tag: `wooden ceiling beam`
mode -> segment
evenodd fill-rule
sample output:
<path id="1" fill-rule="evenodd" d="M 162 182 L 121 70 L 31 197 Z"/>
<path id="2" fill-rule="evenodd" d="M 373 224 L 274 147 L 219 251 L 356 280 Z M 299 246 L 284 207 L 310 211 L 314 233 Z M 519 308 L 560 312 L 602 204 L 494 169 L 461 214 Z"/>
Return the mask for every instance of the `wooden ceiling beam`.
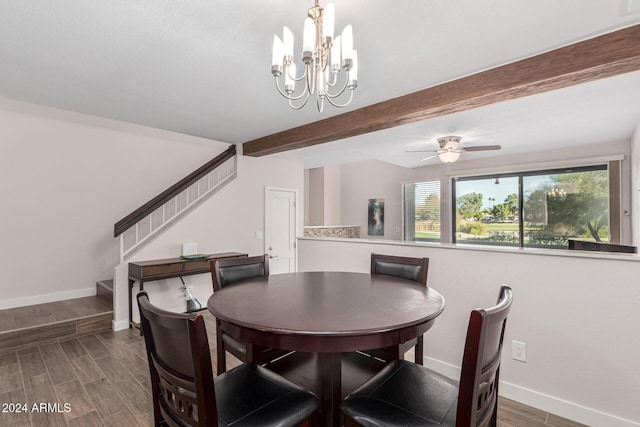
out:
<path id="1" fill-rule="evenodd" d="M 527 58 L 409 94 L 308 124 L 249 141 L 243 144 L 243 154 L 256 157 L 297 149 L 372 132 L 514 99 L 640 70 L 640 24 Z"/>

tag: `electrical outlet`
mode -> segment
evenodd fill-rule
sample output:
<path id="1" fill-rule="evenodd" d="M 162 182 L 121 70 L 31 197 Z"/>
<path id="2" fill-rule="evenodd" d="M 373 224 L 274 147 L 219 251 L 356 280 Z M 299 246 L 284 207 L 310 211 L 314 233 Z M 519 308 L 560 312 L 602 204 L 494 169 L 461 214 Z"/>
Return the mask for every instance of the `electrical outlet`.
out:
<path id="1" fill-rule="evenodd" d="M 512 358 L 519 361 L 526 362 L 526 343 L 522 342 L 514 341 L 512 341 Z"/>

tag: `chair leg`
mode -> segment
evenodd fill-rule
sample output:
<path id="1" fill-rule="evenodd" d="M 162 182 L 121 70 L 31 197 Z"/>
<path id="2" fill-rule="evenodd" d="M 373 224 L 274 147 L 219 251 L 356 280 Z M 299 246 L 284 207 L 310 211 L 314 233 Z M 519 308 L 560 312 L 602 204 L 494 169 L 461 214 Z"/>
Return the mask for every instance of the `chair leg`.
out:
<path id="1" fill-rule="evenodd" d="M 226 352 L 224 348 L 224 343 L 222 339 L 222 333 L 218 324 L 216 321 L 216 363 L 217 375 L 221 375 L 222 373 L 226 372 Z"/>
<path id="2" fill-rule="evenodd" d="M 417 342 L 415 348 L 415 363 L 421 365 L 423 365 L 424 352 L 423 339 L 423 335 L 419 335 L 421 336 L 417 337 Z"/>
<path id="3" fill-rule="evenodd" d="M 217 374 L 215 375 L 220 375 L 226 372 L 226 353 L 223 347 L 222 349 L 217 349 Z"/>

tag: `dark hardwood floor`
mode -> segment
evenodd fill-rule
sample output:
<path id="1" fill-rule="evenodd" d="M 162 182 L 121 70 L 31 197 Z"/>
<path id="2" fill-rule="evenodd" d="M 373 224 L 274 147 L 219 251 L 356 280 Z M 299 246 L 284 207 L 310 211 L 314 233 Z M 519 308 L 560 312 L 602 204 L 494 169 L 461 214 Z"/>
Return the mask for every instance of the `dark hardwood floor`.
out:
<path id="1" fill-rule="evenodd" d="M 136 329 L 117 332 L 103 331 L 88 333 L 78 332 L 72 335 L 9 348 L 0 345 L 0 402 L 3 406 L 0 416 L 0 426 L 40 427 L 45 426 L 153 426 L 149 374 L 143 340 Z M 499 404 L 499 426 L 538 427 L 544 426 L 565 427 L 577 427 L 582 425 L 501 397 Z M 214 367 L 215 365 L 215 338 L 213 317 L 203 310 L 207 324 Z M 228 355 L 228 364 L 230 368 L 239 364 L 238 360 Z M 12 309 L 12 316 L 20 316 L 19 309 Z M 3 315 L 6 311 L 0 313 L 0 319 L 9 322 Z M 29 308 L 30 312 L 45 309 Z"/>

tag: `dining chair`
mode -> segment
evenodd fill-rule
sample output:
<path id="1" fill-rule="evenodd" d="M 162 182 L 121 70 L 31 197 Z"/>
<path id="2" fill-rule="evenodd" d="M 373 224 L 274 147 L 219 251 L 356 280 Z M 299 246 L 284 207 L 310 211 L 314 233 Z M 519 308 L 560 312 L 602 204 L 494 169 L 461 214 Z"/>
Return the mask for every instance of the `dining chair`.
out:
<path id="1" fill-rule="evenodd" d="M 155 426 L 266 426 L 280 427 L 301 425 L 314 417 L 319 404 L 318 400 L 314 395 L 267 369 L 254 364 L 243 364 L 214 379 L 212 369 L 210 350 L 203 315 L 195 313 L 176 313 L 163 310 L 151 304 L 146 292 L 142 291 L 137 296 L 151 379 Z"/>
<path id="2" fill-rule="evenodd" d="M 257 277 L 269 277 L 269 260 L 268 255 L 264 255 L 239 258 L 219 259 L 211 260 L 211 270 L 214 293 L 227 286 L 240 284 L 241 280 Z M 242 341 L 222 330 L 219 320 L 216 318 L 216 336 L 217 374 L 220 375 L 226 371 L 226 352 L 230 353 L 243 362 L 254 362 L 258 364 L 265 364 L 291 352 L 285 350 L 270 348 L 261 348 Z"/>
<path id="3" fill-rule="evenodd" d="M 395 360 L 346 398 L 341 405 L 347 427 L 357 425 L 369 427 L 453 426 L 457 427 L 496 426 L 499 377 L 502 347 L 507 316 L 512 303 L 512 292 L 509 287 L 502 285 L 497 304 L 490 308 L 473 310 L 470 316 L 463 356 L 460 383 L 426 368 L 403 360 Z"/>
<path id="4" fill-rule="evenodd" d="M 387 255 L 371 253 L 371 274 L 394 276 L 414 281 L 427 286 L 427 279 L 429 262 L 429 258 L 417 258 Z M 413 347 L 415 363 L 423 365 L 423 335 L 410 340 L 400 345 L 399 350 L 400 358 Z M 394 358 L 387 349 L 377 349 L 373 350 L 366 350 L 362 353 L 384 360 L 390 360 Z"/>

